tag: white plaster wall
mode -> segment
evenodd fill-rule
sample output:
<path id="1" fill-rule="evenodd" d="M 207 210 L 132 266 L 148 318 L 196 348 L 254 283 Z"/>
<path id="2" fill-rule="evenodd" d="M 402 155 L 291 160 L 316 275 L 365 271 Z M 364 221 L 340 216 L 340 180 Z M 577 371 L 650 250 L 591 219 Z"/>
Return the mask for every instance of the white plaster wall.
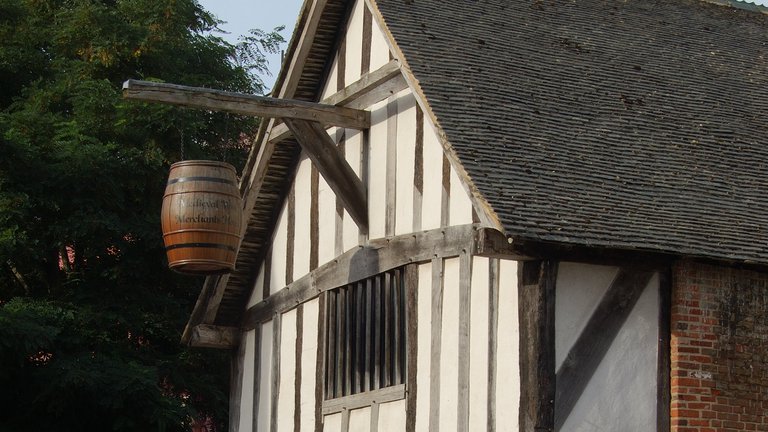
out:
<path id="1" fill-rule="evenodd" d="M 472 267 L 470 321 L 470 344 L 469 409 L 469 424 L 471 429 L 484 428 L 487 419 L 488 397 L 488 344 L 489 326 L 488 322 L 489 312 L 489 258 L 474 257 Z"/>
<path id="2" fill-rule="evenodd" d="M 387 124 L 387 101 L 385 100 L 370 107 L 371 113 L 371 126 L 369 136 L 369 173 L 368 196 L 369 222 L 369 239 L 381 238 L 385 236 L 386 190 L 386 180 Z"/>
<path id="3" fill-rule="evenodd" d="M 295 388 L 295 378 L 296 366 L 295 355 L 297 328 L 296 323 L 296 311 L 295 309 L 282 314 L 281 325 L 279 389 L 278 394 L 277 427 L 278 432 L 293 432 L 294 426 Z"/>
<path id="4" fill-rule="evenodd" d="M 345 136 L 345 153 L 346 159 L 350 166 L 359 178 L 361 176 L 361 162 L 362 142 L 363 134 L 359 130 L 351 129 L 346 129 Z M 345 209 L 343 221 L 343 246 L 342 251 L 348 250 L 359 244 L 359 230 L 356 224 L 347 211 Z"/>
<path id="5" fill-rule="evenodd" d="M 361 432 L 370 430 L 371 418 L 371 407 L 365 407 L 363 408 L 357 409 L 350 411 L 349 416 L 349 431 L 359 431 Z"/>
<path id="6" fill-rule="evenodd" d="M 261 362 L 259 370 L 259 378 L 258 383 L 259 387 L 258 402 L 257 431 L 269 431 L 270 425 L 270 416 L 272 400 L 271 391 L 272 366 L 271 368 L 273 324 L 271 321 L 265 323 L 261 325 L 260 346 L 260 356 Z"/>
<path id="7" fill-rule="evenodd" d="M 441 431 L 453 431 L 457 429 L 458 395 L 458 355 L 459 315 L 459 258 L 444 259 L 443 300 L 443 307 L 440 362 L 440 417 L 439 426 Z"/>
<path id="8" fill-rule="evenodd" d="M 427 431 L 429 426 L 430 396 L 431 338 L 431 330 L 432 316 L 431 312 L 432 294 L 432 263 L 426 263 L 418 266 L 417 327 L 417 393 L 415 431 Z"/>
<path id="9" fill-rule="evenodd" d="M 406 404 L 404 399 L 402 400 L 381 404 L 379 408 L 379 413 L 378 432 L 400 432 L 405 431 L 406 415 Z M 355 430 L 350 427 L 350 432 Z"/>
<path id="10" fill-rule="evenodd" d="M 371 59 L 370 64 L 370 70 L 373 71 L 381 67 L 389 61 L 390 50 L 385 36 L 374 17 L 372 20 Z"/>
<path id="11" fill-rule="evenodd" d="M 240 401 L 240 406 L 239 431 L 247 431 L 251 429 L 253 418 L 254 377 L 255 355 L 255 330 L 243 332 L 240 342 L 245 344 L 243 364 L 243 370 L 241 387 L 242 391 Z"/>
<path id="12" fill-rule="evenodd" d="M 561 262 L 558 266 L 556 301 L 555 340 L 556 354 L 556 368 L 559 369 L 568 353 L 588 322 L 593 313 L 618 273 L 618 267 L 591 265 L 577 263 Z"/>
<path id="13" fill-rule="evenodd" d="M 657 350 L 659 302 L 658 293 L 658 276 L 654 276 L 651 280 L 590 381 L 561 430 L 579 432 L 611 432 L 615 431 L 644 432 L 655 428 L 657 412 L 656 410 Z"/>
<path id="14" fill-rule="evenodd" d="M 423 152 L 423 159 L 424 163 L 423 176 L 422 227 L 423 230 L 435 229 L 440 227 L 441 223 L 442 183 L 442 170 L 443 150 L 439 142 L 436 131 L 425 114 L 424 123 Z"/>
<path id="15" fill-rule="evenodd" d="M 326 82 L 323 88 L 321 96 L 321 100 L 326 98 L 332 95 L 337 92 L 338 63 L 338 59 L 334 59 Z"/>
<path id="16" fill-rule="evenodd" d="M 323 417 L 323 432 L 341 432 L 341 419 L 342 413 L 335 413 L 337 414 L 327 415 Z"/>
<path id="17" fill-rule="evenodd" d="M 285 287 L 285 283 L 287 250 L 287 208 L 283 206 L 273 238 L 271 257 L 270 286 L 270 295 Z"/>
<path id="18" fill-rule="evenodd" d="M 317 340 L 318 336 L 319 316 L 319 301 L 316 299 L 304 303 L 303 309 L 302 347 L 301 364 L 301 383 L 300 408 L 301 432 L 313 432 L 315 428 L 315 373 L 318 348 Z"/>
<path id="19" fill-rule="evenodd" d="M 519 342 L 518 301 L 518 280 L 517 276 L 518 262 L 509 260 L 500 260 L 499 289 L 499 295 L 497 355 L 498 362 L 496 388 L 496 431 L 517 431 L 519 427 L 520 371 L 519 364 Z"/>
<path id="20" fill-rule="evenodd" d="M 310 217 L 311 195 L 311 162 L 306 155 L 302 153 L 298 166 L 295 181 L 295 215 L 294 246 L 294 263 L 293 280 L 297 279 L 309 272 L 310 248 L 308 247 L 310 236 Z"/>
<path id="21" fill-rule="evenodd" d="M 247 304 L 247 308 L 252 307 L 263 299 L 264 270 L 264 262 L 259 267 L 253 289 L 250 296 Z"/>
<path id="22" fill-rule="evenodd" d="M 470 199 L 454 168 L 451 166 L 450 181 L 449 221 L 450 225 L 455 225 L 468 224 L 472 223 L 472 204 Z"/>
<path id="23" fill-rule="evenodd" d="M 318 263 L 321 265 L 333 259 L 335 255 L 335 242 L 336 200 L 335 195 L 321 175 L 319 175 L 318 186 Z"/>
<path id="24" fill-rule="evenodd" d="M 347 85 L 359 79 L 361 75 L 362 53 L 363 23 L 363 11 L 365 6 L 363 1 L 357 1 L 354 6 L 348 25 L 346 39 L 346 51 L 345 84 Z"/>
<path id="25" fill-rule="evenodd" d="M 398 94 L 396 99 L 397 109 L 397 140 L 396 195 L 396 217 L 395 234 L 398 235 L 413 232 L 413 216 L 414 170 L 416 135 L 416 100 L 410 90 L 406 89 Z"/>

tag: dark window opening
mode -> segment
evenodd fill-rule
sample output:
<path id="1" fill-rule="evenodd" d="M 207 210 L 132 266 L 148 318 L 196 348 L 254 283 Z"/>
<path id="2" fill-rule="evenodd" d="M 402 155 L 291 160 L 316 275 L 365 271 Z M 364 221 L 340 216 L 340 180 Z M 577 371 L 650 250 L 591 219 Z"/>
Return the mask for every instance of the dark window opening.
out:
<path id="1" fill-rule="evenodd" d="M 327 292 L 325 319 L 326 344 L 325 348 L 325 399 L 332 399 L 405 383 L 405 349 L 406 345 L 404 268 L 398 268 Z"/>

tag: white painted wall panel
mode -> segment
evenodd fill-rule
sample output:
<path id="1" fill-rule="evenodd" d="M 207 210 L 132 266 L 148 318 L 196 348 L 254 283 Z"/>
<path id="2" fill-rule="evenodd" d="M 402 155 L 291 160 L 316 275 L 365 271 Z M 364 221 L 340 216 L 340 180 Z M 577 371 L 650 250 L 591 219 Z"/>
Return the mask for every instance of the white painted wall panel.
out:
<path id="1" fill-rule="evenodd" d="M 261 362 L 259 370 L 259 381 L 257 425 L 258 432 L 265 431 L 269 431 L 270 425 L 270 416 L 272 400 L 271 393 L 271 387 L 272 369 L 271 365 L 272 349 L 273 321 L 270 321 L 262 324 L 261 328 L 260 343 L 260 354 Z"/>
<path id="2" fill-rule="evenodd" d="M 321 100 L 326 98 L 337 92 L 338 63 L 337 59 L 335 57 L 321 96 Z"/>
<path id="3" fill-rule="evenodd" d="M 381 404 L 379 408 L 379 415 L 378 432 L 400 432 L 405 431 L 406 415 L 406 404 L 404 399 L 402 400 Z"/>
<path id="4" fill-rule="evenodd" d="M 259 267 L 253 289 L 250 296 L 247 304 L 247 308 L 252 307 L 263 299 L 264 270 L 264 262 Z"/>
<path id="5" fill-rule="evenodd" d="M 361 161 L 362 141 L 363 135 L 359 130 L 351 129 L 346 129 L 345 136 L 345 155 L 347 161 L 359 178 L 361 174 Z M 343 223 L 343 251 L 349 250 L 359 244 L 359 230 L 356 224 L 347 211 L 345 209 Z"/>
<path id="6" fill-rule="evenodd" d="M 301 432 L 313 432 L 315 428 L 315 373 L 318 347 L 317 343 L 318 333 L 319 303 L 318 298 L 304 303 L 303 309 L 303 321 L 301 367 L 301 383 L 300 408 Z"/>
<path id="7" fill-rule="evenodd" d="M 369 239 L 381 238 L 385 236 L 386 188 L 386 173 L 387 129 L 387 100 L 375 104 L 371 108 L 371 126 L 369 136 L 369 174 L 368 197 L 369 221 Z"/>
<path id="8" fill-rule="evenodd" d="M 253 418 L 254 377 L 255 355 L 255 330 L 243 332 L 241 343 L 245 343 L 242 380 L 242 389 L 240 401 L 240 406 L 239 431 L 247 431 L 251 429 Z"/>
<path id="9" fill-rule="evenodd" d="M 444 282 L 440 366 L 440 417 L 439 426 L 441 431 L 453 431 L 457 429 L 457 416 L 453 414 L 458 412 L 458 360 L 459 306 L 459 258 L 451 258 L 444 261 L 443 284 Z"/>
<path id="10" fill-rule="evenodd" d="M 363 19 L 364 1 L 357 1 L 354 6 L 347 29 L 346 42 L 346 57 L 345 80 L 347 85 L 359 79 L 361 75 L 362 53 Z"/>
<path id="11" fill-rule="evenodd" d="M 287 208 L 283 207 L 277 225 L 273 239 L 271 257 L 270 286 L 270 293 L 274 293 L 285 287 L 286 262 L 287 246 Z"/>
<path id="12" fill-rule="evenodd" d="M 294 426 L 295 388 L 295 377 L 296 367 L 295 354 L 297 329 L 296 322 L 296 310 L 294 309 L 282 314 L 281 325 L 279 390 L 277 416 L 277 428 L 278 432 L 293 432 Z"/>
<path id="13" fill-rule="evenodd" d="M 369 407 L 361 408 L 350 411 L 349 426 L 349 431 L 359 431 L 361 432 L 370 430 L 371 416 L 371 408 Z"/>
<path id="14" fill-rule="evenodd" d="M 318 264 L 321 265 L 333 259 L 335 255 L 335 229 L 336 207 L 336 199 L 335 195 L 321 175 L 319 175 L 318 188 Z"/>
<path id="15" fill-rule="evenodd" d="M 459 178 L 455 169 L 452 166 L 450 174 L 450 192 L 449 215 L 449 220 L 451 225 L 455 225 L 468 224 L 472 223 L 472 205 L 469 196 Z"/>
<path id="16" fill-rule="evenodd" d="M 371 59 L 370 64 L 370 70 L 373 71 L 381 67 L 389 61 L 389 54 L 390 52 L 386 37 L 377 22 L 375 18 L 372 21 Z"/>
<path id="17" fill-rule="evenodd" d="M 652 430 L 657 421 L 656 400 L 658 316 L 658 276 L 654 276 L 651 280 L 590 381 L 561 430 L 579 432 L 606 431 L 643 431 Z"/>
<path id="18" fill-rule="evenodd" d="M 614 279 L 618 273 L 618 268 L 614 267 L 562 262 L 558 265 L 556 304 L 556 315 L 555 326 L 556 369 L 560 368 L 566 356 L 581 333 Z"/>
<path id="19" fill-rule="evenodd" d="M 469 400 L 469 419 L 470 429 L 484 429 L 487 420 L 488 394 L 488 335 L 489 299 L 489 258 L 474 257 L 472 266 L 470 346 L 470 377 Z"/>
<path id="20" fill-rule="evenodd" d="M 422 228 L 424 230 L 439 228 L 441 224 L 442 178 L 442 170 L 443 150 L 440 144 L 435 130 L 432 126 L 427 117 L 425 115 L 424 126 L 423 153 L 424 165 L 423 177 Z"/>
<path id="21" fill-rule="evenodd" d="M 309 272 L 310 249 L 309 245 L 310 233 L 310 215 L 311 193 L 311 162 L 305 154 L 303 154 L 299 163 L 295 180 L 295 226 L 294 265 L 293 280 L 298 279 Z"/>
<path id="22" fill-rule="evenodd" d="M 429 427 L 430 395 L 431 337 L 431 324 L 432 320 L 431 309 L 432 263 L 427 263 L 418 266 L 417 323 L 417 389 L 416 416 L 415 431 L 427 431 Z"/>
<path id="23" fill-rule="evenodd" d="M 323 432 L 341 432 L 341 418 L 342 414 L 340 413 L 324 416 L 323 421 Z"/>
<path id="24" fill-rule="evenodd" d="M 414 170 L 416 135 L 416 101 L 410 90 L 404 90 L 397 95 L 397 138 L 396 217 L 395 234 L 398 235 L 413 232 L 413 214 Z"/>
<path id="25" fill-rule="evenodd" d="M 497 353 L 498 362 L 496 388 L 496 431 L 517 431 L 519 427 L 520 371 L 519 366 L 519 333 L 518 310 L 518 263 L 510 260 L 500 260 L 499 289 L 499 307 Z"/>

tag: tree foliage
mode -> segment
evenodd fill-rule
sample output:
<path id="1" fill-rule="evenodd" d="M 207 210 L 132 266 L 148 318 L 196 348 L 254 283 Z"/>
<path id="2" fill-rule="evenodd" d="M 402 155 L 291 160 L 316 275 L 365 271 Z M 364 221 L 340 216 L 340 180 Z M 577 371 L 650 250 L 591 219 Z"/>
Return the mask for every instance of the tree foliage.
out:
<path id="1" fill-rule="evenodd" d="M 18 431 L 115 430 L 188 430 L 192 418 L 225 418 L 227 353 L 186 350 L 179 345 L 180 334 L 200 286 L 200 279 L 183 277 L 167 271 L 159 226 L 159 212 L 168 166 L 177 160 L 200 158 L 222 160 L 241 166 L 256 124 L 254 119 L 122 100 L 121 84 L 128 77 L 263 94 L 264 52 L 275 52 L 284 39 L 276 32 L 254 32 L 239 45 L 228 44 L 216 35 L 217 20 L 192 0 L 0 0 L 0 151 L 0 407 L 0 430 Z"/>

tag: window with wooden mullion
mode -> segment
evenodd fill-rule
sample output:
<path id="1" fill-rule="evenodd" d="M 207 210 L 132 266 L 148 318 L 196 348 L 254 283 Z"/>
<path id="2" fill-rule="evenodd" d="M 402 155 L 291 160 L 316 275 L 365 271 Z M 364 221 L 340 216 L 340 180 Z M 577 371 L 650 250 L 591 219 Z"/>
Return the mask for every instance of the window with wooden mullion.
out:
<path id="1" fill-rule="evenodd" d="M 383 388 L 404 383 L 405 347 L 405 289 L 402 269 L 395 269 L 358 282 L 329 291 L 327 296 L 325 329 L 326 335 L 325 380 L 325 399 L 332 399 Z"/>

